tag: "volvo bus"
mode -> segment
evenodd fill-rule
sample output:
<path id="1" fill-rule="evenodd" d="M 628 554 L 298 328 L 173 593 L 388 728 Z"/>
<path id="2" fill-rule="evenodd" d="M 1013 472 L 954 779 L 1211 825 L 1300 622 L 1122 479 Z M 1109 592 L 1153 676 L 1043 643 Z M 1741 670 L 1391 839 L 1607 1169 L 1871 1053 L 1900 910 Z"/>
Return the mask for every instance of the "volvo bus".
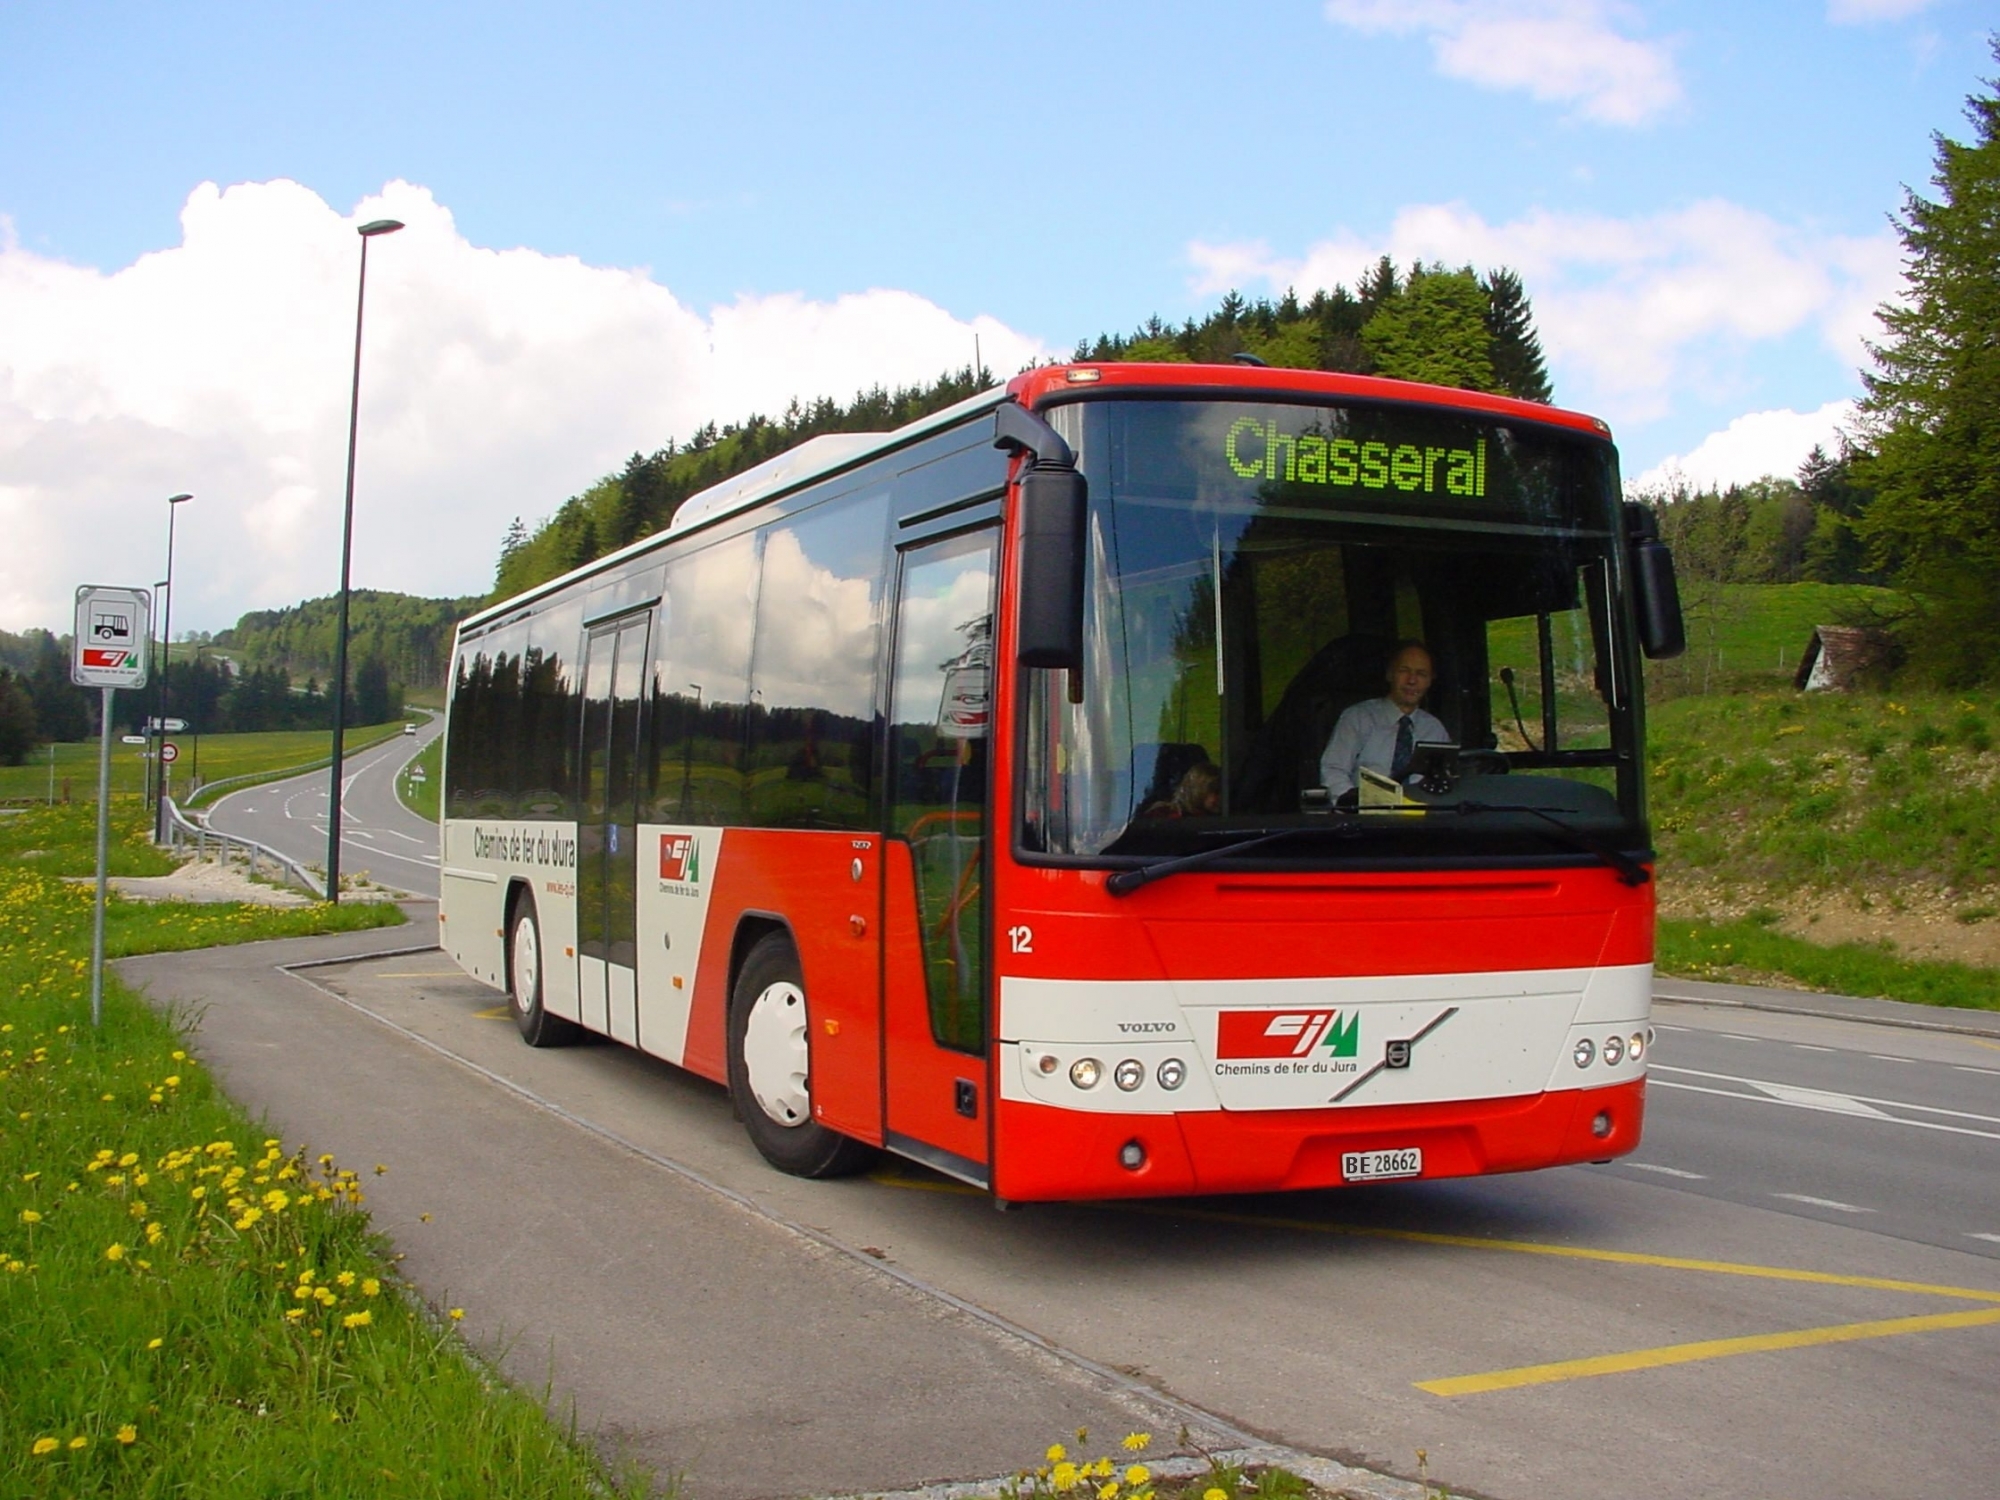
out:
<path id="1" fill-rule="evenodd" d="M 724 1085 L 759 1152 L 784 1172 L 830 1177 L 888 1151 L 1012 1201 L 1261 1191 L 1526 1170 L 1629 1153 L 1642 1132 L 1655 918 L 1643 753 L 1642 661 L 1681 649 L 1672 562 L 1643 507 L 1622 504 L 1615 449 L 1602 421 L 1540 404 L 1398 381 L 1256 367 L 1103 363 L 1044 367 L 888 434 L 822 436 L 686 501 L 664 531 L 466 619 L 456 641 L 444 760 L 441 942 L 463 969 L 506 993 L 523 1038 L 543 1047 L 598 1033 Z M 1385 662 L 1415 640 L 1434 664 L 1425 707 L 1450 735 L 1403 781 L 1365 771 L 1359 796 L 1330 796 L 1319 763 L 1342 712 L 1385 693 Z"/>

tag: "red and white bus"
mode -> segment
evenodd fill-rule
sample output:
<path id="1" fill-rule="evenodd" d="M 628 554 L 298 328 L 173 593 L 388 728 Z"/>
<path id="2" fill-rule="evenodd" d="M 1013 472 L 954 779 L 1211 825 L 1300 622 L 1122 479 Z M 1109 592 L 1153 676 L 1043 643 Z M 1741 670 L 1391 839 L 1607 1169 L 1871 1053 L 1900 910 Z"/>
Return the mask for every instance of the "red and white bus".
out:
<path id="1" fill-rule="evenodd" d="M 1642 508 L 1621 504 L 1615 452 L 1603 422 L 1538 404 L 1401 382 L 1256 367 L 1114 364 L 1044 367 L 893 433 L 821 437 L 687 501 L 666 531 L 466 620 L 457 641 L 444 773 L 442 943 L 466 971 L 506 991 L 525 1039 L 538 1047 L 597 1032 L 727 1085 L 758 1149 L 780 1169 L 812 1177 L 853 1170 L 884 1148 L 1009 1200 L 1242 1192 L 1520 1170 L 1622 1155 L 1641 1138 L 1654 925 L 1643 756 L 1642 659 L 1681 648 L 1671 561 Z M 1366 776 L 1359 805 L 1327 794 L 1319 763 L 1341 712 L 1385 693 L 1384 663 L 1409 640 L 1425 642 L 1436 674 L 1424 703 L 1453 740 L 1421 751 L 1414 780 Z"/>

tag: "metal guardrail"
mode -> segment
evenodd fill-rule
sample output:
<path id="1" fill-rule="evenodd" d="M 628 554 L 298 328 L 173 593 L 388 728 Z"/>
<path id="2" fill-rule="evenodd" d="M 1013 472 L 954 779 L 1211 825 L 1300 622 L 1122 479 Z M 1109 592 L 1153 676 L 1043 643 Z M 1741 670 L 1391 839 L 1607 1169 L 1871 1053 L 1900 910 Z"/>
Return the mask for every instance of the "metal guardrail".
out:
<path id="1" fill-rule="evenodd" d="M 305 890 L 318 901 L 327 898 L 323 880 L 290 856 L 250 839 L 212 829 L 187 817 L 170 797 L 162 798 L 162 842 L 169 848 L 193 847 L 196 857 L 233 865 L 241 857 L 252 877 L 265 872 L 259 867 L 268 866 L 271 877 Z"/>

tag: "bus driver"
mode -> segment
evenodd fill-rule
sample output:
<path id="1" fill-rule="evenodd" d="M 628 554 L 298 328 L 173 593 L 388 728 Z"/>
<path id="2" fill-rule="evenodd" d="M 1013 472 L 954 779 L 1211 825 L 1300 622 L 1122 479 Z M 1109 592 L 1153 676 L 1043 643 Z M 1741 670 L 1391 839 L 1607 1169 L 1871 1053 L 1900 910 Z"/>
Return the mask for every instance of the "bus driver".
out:
<path id="1" fill-rule="evenodd" d="M 1449 742 L 1451 737 L 1442 722 L 1419 705 L 1435 678 L 1431 654 L 1423 643 L 1411 639 L 1398 644 L 1385 671 L 1389 690 L 1386 696 L 1357 703 L 1341 714 L 1321 758 L 1321 781 L 1335 800 L 1354 791 L 1359 766 L 1379 771 L 1400 782 L 1406 777 L 1415 744 Z"/>

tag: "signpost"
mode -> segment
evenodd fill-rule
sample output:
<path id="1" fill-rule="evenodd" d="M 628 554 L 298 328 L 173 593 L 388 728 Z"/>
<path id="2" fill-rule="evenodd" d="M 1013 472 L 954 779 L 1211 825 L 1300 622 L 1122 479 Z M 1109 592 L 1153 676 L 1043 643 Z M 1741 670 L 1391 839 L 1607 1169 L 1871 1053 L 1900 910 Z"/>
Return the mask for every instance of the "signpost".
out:
<path id="1" fill-rule="evenodd" d="M 96 889 L 91 970 L 91 1017 L 93 1028 L 101 1026 L 104 929 L 107 885 L 110 761 L 114 691 L 144 688 L 148 677 L 147 643 L 150 635 L 150 596 L 146 590 L 103 586 L 80 586 L 77 590 L 71 678 L 78 685 L 102 690 L 98 795 Z"/>

